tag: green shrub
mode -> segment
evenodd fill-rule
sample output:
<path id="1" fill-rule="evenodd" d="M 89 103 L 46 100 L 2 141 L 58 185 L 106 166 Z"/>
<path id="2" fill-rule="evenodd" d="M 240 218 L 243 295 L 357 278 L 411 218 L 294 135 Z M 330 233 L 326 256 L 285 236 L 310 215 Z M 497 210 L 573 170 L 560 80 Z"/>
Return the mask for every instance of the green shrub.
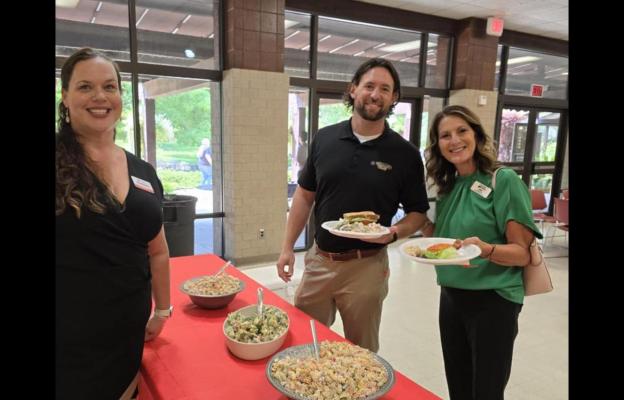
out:
<path id="1" fill-rule="evenodd" d="M 163 185 L 165 194 L 171 193 L 179 189 L 195 188 L 201 183 L 201 171 L 179 171 L 164 169 L 158 169 L 157 172 L 160 179 Z"/>
<path id="2" fill-rule="evenodd" d="M 157 152 L 159 160 L 164 161 L 184 161 L 192 165 L 197 165 L 197 148 L 192 147 L 178 146 L 159 146 Z"/>

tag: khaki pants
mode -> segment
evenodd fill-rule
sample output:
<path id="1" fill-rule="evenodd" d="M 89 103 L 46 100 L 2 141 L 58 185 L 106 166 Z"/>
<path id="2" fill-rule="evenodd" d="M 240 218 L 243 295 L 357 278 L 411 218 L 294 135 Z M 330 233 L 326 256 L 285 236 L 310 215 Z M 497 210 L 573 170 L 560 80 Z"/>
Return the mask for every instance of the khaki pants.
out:
<path id="1" fill-rule="evenodd" d="M 336 308 L 340 313 L 344 327 L 345 337 L 352 342 L 376 353 L 379 348 L 379 331 L 383 302 L 388 293 L 389 266 L 387 248 L 383 249 L 374 256 L 346 261 L 332 261 L 318 254 L 316 242 L 305 255 L 305 269 L 301 282 L 296 291 L 294 305 L 328 327 L 335 321 Z"/>

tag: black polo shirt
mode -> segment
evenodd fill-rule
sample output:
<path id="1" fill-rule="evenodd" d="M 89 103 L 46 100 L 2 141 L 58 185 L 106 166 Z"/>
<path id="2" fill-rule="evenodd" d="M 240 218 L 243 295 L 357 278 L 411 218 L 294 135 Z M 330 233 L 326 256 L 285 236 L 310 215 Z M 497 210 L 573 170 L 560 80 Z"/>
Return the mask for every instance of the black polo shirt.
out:
<path id="1" fill-rule="evenodd" d="M 383 134 L 375 139 L 362 143 L 352 134 L 351 119 L 323 128 L 315 135 L 308 158 L 297 183 L 304 189 L 315 192 L 315 238 L 318 245 L 322 250 L 332 252 L 342 252 L 353 249 L 368 249 L 382 247 L 382 244 L 369 243 L 360 240 L 338 237 L 321 228 L 322 222 L 341 219 L 343 213 L 370 210 L 380 215 L 379 223 L 384 226 L 390 226 L 391 221 L 397 210 L 400 202 L 406 212 L 426 212 L 429 207 L 424 179 L 424 169 L 418 149 L 390 128 L 386 122 Z"/>

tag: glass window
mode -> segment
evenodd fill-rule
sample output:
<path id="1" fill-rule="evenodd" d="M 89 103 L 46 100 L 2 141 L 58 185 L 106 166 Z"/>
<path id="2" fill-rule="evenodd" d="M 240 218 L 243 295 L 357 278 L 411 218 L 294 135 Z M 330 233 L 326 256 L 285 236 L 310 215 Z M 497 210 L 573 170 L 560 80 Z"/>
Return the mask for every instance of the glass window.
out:
<path id="1" fill-rule="evenodd" d="M 60 75 L 60 70 L 56 69 L 55 90 L 55 116 L 54 123 L 55 131 L 57 126 L 57 122 L 59 118 L 59 103 L 61 102 L 62 96 L 62 91 Z"/>
<path id="2" fill-rule="evenodd" d="M 510 95 L 514 95 L 531 96 L 531 86 L 535 84 L 543 86 L 543 93 L 541 97 L 546 98 L 563 99 L 567 98 L 567 93 L 566 89 L 568 77 L 568 58 L 538 53 L 515 48 L 509 48 L 509 58 L 507 64 L 507 73 L 505 87 L 505 94 Z"/>
<path id="3" fill-rule="evenodd" d="M 213 170 L 213 155 L 215 148 L 212 133 L 218 123 L 212 109 L 214 97 L 219 95 L 218 83 L 192 79 L 181 79 L 141 75 L 139 88 L 143 157 L 156 167 L 166 194 L 190 195 L 198 198 L 196 205 L 196 213 L 210 213 L 214 211 L 213 198 L 214 183 Z"/>
<path id="4" fill-rule="evenodd" d="M 121 74 L 122 82 L 122 98 L 123 106 L 120 120 L 115 129 L 115 143 L 127 150 L 129 152 L 135 154 L 134 121 L 134 105 L 132 99 L 132 86 L 130 74 L 123 73 Z"/>
<path id="5" fill-rule="evenodd" d="M 403 30 L 321 17 L 319 21 L 318 50 L 318 62 L 317 79 L 344 81 L 350 81 L 357 68 L 366 60 L 373 57 L 381 57 L 392 61 L 399 74 L 402 86 L 418 86 L 420 45 L 421 33 Z"/>
<path id="6" fill-rule="evenodd" d="M 444 89 L 448 88 L 448 74 L 450 38 L 451 37 L 434 34 L 429 34 L 427 53 L 427 67 L 425 87 Z"/>
<path id="7" fill-rule="evenodd" d="M 286 11 L 284 21 L 284 72 L 293 77 L 297 77 L 310 78 L 310 15 Z"/>
<path id="8" fill-rule="evenodd" d="M 423 110 L 421 120 L 421 128 L 419 148 L 424 162 L 424 151 L 426 147 L 429 143 L 429 132 L 431 128 L 431 124 L 435 115 L 443 109 L 444 105 L 444 98 L 434 98 L 429 96 L 425 96 L 423 100 Z"/>
<path id="9" fill-rule="evenodd" d="M 502 162 L 520 162 L 524 161 L 525 146 L 527 135 L 529 116 L 529 110 L 503 109 L 501 120 L 501 124 L 498 148 L 498 160 Z"/>
<path id="10" fill-rule="evenodd" d="M 136 0 L 136 21 L 138 45 L 138 58 L 139 62 L 167 65 L 182 66 L 206 69 L 218 69 L 218 52 L 215 52 L 215 45 L 218 35 L 215 22 L 213 0 L 190 1 L 172 0 L 168 1 L 154 0 Z"/>
<path id="11" fill-rule="evenodd" d="M 553 174 L 531 174 L 530 187 L 531 190 L 535 189 L 543 191 L 545 194 L 546 200 L 546 204 L 550 203 Z"/>
<path id="12" fill-rule="evenodd" d="M 539 112 L 536 119 L 536 135 L 534 141 L 533 161 L 555 161 L 556 148 L 559 128 L 560 113 L 552 112 Z"/>
<path id="13" fill-rule="evenodd" d="M 203 254 L 215 254 L 215 232 L 218 236 L 221 232 L 222 218 L 199 218 L 194 220 L 194 237 L 195 241 L 194 246 L 194 255 Z M 219 243 L 218 239 L 216 243 Z"/>
<path id="14" fill-rule="evenodd" d="M 398 102 L 395 107 L 392 114 L 386 119 L 391 129 L 400 134 L 405 140 L 409 141 L 410 139 L 411 126 L 412 110 L 412 102 Z"/>
<path id="15" fill-rule="evenodd" d="M 308 131 L 309 121 L 309 109 L 308 105 L 309 99 L 309 89 L 303 88 L 291 87 L 289 92 L 288 125 L 288 147 L 287 151 L 288 157 L 288 184 L 296 184 L 300 171 L 303 167 L 307 158 L 308 143 L 309 135 Z M 289 186 L 288 197 L 293 197 Z"/>
<path id="16" fill-rule="evenodd" d="M 336 98 L 320 97 L 319 102 L 319 112 L 318 129 L 343 121 L 350 118 L 352 113 L 346 106 L 341 98 Z"/>
<path id="17" fill-rule="evenodd" d="M 292 203 L 292 198 L 297 185 L 297 181 L 301 170 L 307 159 L 308 151 L 308 145 L 310 136 L 308 131 L 309 123 L 309 89 L 305 88 L 291 87 L 289 91 L 288 122 L 288 145 L 287 149 L 288 161 L 288 174 L 287 191 L 288 211 Z M 294 248 L 298 250 L 306 247 L 307 229 L 304 229 L 296 241 Z"/>
<path id="18" fill-rule="evenodd" d="M 98 50 L 115 60 L 130 61 L 129 48 L 128 6 L 122 2 L 108 2 L 83 0 L 72 6 L 56 6 L 56 56 L 68 56 L 77 50 L 84 47 L 90 47 Z"/>
<path id="19" fill-rule="evenodd" d="M 503 47 L 502 45 L 498 45 L 497 54 L 497 60 L 495 66 L 495 81 L 494 85 L 493 90 L 498 92 L 500 77 L 500 67 L 502 55 L 502 51 Z"/>

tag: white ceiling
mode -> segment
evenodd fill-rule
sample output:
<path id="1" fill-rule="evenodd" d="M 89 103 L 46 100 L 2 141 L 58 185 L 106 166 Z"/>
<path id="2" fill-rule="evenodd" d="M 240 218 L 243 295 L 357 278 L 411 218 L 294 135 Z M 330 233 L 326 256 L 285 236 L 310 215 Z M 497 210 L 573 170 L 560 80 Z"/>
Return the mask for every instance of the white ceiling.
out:
<path id="1" fill-rule="evenodd" d="M 569 0 L 358 0 L 368 3 L 454 19 L 461 19 L 471 17 L 486 18 L 492 16 L 504 18 L 504 29 L 569 41 L 568 22 Z"/>

